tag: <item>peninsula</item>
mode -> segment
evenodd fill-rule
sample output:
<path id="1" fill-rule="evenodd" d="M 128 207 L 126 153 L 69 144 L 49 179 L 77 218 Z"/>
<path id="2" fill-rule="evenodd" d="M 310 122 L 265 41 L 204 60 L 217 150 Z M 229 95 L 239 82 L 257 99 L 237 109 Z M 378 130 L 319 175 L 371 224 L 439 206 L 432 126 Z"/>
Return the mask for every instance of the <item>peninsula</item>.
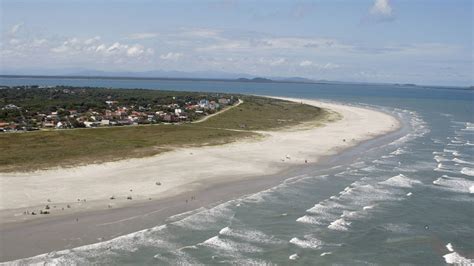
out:
<path id="1" fill-rule="evenodd" d="M 1 197 L 0 206 L 1 233 L 5 241 L 11 241 L 12 245 L 0 254 L 3 261 L 90 243 L 149 227 L 151 222 L 163 222 L 169 216 L 194 209 L 270 186 L 283 180 L 273 176 L 296 167 L 315 164 L 324 157 L 331 155 L 369 139 L 397 130 L 400 125 L 397 119 L 387 114 L 374 110 L 346 105 L 303 99 L 276 98 L 242 95 L 225 95 L 238 100 L 215 116 L 205 115 L 193 121 L 117 127 L 105 126 L 80 129 L 54 129 L 0 134 L 0 143 L 5 149 L 0 158 L 2 172 L 0 176 Z M 56 233 L 52 235 L 46 232 L 54 227 Z M 23 108 L 19 103 L 7 103 Z M 47 238 L 47 245 L 40 244 Z M 30 235 L 30 229 L 38 233 Z M 21 252 L 14 246 L 22 246 Z M 165 92 L 170 95 L 177 92 Z"/>

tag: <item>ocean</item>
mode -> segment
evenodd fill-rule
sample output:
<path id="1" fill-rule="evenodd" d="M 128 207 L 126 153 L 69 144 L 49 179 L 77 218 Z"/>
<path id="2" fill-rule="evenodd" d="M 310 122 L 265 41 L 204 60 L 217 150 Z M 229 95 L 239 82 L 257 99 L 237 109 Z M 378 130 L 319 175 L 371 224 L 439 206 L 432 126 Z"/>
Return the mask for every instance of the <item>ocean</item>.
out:
<path id="1" fill-rule="evenodd" d="M 343 155 L 333 158 L 332 163 L 303 171 L 270 189 L 168 218 L 165 224 L 95 244 L 50 253 L 13 262 L 20 264 L 40 263 L 63 264 L 111 264 L 174 265 L 178 264 L 299 265 L 386 265 L 413 264 L 417 265 L 474 264 L 474 91 L 455 88 L 424 87 L 384 85 L 267 83 L 198 81 L 131 80 L 92 79 L 0 78 L 0 85 L 60 85 L 226 92 L 319 99 L 375 108 L 391 113 L 404 122 L 404 129 L 397 135 L 367 149 L 362 146 L 353 150 L 348 159 L 340 159 Z"/>

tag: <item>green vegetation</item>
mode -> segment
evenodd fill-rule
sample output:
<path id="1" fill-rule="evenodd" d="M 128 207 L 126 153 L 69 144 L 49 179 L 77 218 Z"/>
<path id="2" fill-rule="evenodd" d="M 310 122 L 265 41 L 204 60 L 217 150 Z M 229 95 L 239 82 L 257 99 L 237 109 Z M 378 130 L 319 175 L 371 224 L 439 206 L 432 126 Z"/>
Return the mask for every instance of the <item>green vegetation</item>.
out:
<path id="1" fill-rule="evenodd" d="M 253 96 L 239 96 L 244 103 L 199 123 L 192 124 L 188 123 L 168 125 L 164 124 L 83 129 L 45 130 L 32 132 L 18 133 L 6 133 L 0 134 L 0 145 L 2 149 L 0 156 L 0 171 L 28 171 L 36 169 L 42 169 L 59 166 L 73 166 L 84 164 L 111 161 L 127 158 L 134 158 L 154 155 L 178 147 L 212 145 L 227 143 L 239 139 L 259 136 L 252 130 L 266 130 L 295 125 L 304 122 L 326 119 L 326 112 L 319 108 L 298 103 Z"/>
<path id="2" fill-rule="evenodd" d="M 326 111 L 320 108 L 304 104 L 292 102 L 269 98 L 250 96 L 241 96 L 244 102 L 240 105 L 225 112 L 209 119 L 200 125 L 210 127 L 231 129 L 252 130 L 266 130 L 296 125 L 302 122 L 311 121 L 325 117 Z"/>
<path id="3" fill-rule="evenodd" d="M 230 96 L 229 94 L 217 93 L 154 90 L 140 89 L 115 89 L 92 87 L 81 87 L 59 86 L 43 88 L 36 86 L 17 86 L 0 88 L 0 107 L 10 104 L 22 107 L 30 112 L 47 112 L 72 109 L 82 113 L 92 109 L 100 110 L 110 108 L 106 103 L 107 100 L 118 101 L 120 105 L 137 107 L 137 112 L 139 106 L 146 107 L 150 105 L 166 105 L 173 103 L 183 106 L 188 102 L 197 101 L 201 99 L 216 100 L 220 97 L 225 96 Z M 8 115 L 6 110 L 0 110 L 0 119 Z"/>
<path id="4" fill-rule="evenodd" d="M 183 92 L 135 89 L 115 89 L 84 87 L 58 86 L 50 87 L 27 86 L 0 87 L 0 131 L 32 131 L 41 128 L 71 128 L 126 125 L 137 124 L 178 123 L 194 121 L 206 115 L 214 113 L 236 103 L 238 98 L 234 95 L 219 93 Z"/>
<path id="5" fill-rule="evenodd" d="M 186 127 L 177 125 L 145 125 L 143 126 L 113 127 L 109 128 L 79 129 L 39 131 L 24 133 L 6 133 L 0 135 L 0 144 L 2 148 L 0 155 L 0 171 L 26 171 L 36 169 L 42 169 L 57 166 L 75 166 L 79 164 L 84 164 L 111 161 L 127 158 L 134 158 L 154 155 L 175 147 L 207 145 L 213 145 L 231 142 L 239 138 L 249 137 L 254 134 L 250 132 L 239 132 L 215 129 Z"/>

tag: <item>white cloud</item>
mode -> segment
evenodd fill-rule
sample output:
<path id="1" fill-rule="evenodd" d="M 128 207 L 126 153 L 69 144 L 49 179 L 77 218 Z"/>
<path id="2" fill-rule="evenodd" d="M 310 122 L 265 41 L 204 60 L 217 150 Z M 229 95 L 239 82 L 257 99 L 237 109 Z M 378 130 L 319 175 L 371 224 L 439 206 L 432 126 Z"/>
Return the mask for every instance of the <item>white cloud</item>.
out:
<path id="1" fill-rule="evenodd" d="M 142 55 L 145 51 L 144 47 L 141 45 L 133 45 L 127 49 L 127 55 L 131 57 L 134 57 Z"/>
<path id="2" fill-rule="evenodd" d="M 13 38 L 9 40 L 9 43 L 13 45 L 17 45 L 21 42 L 19 41 L 21 40 Z"/>
<path id="3" fill-rule="evenodd" d="M 95 50 L 97 52 L 103 52 L 107 50 L 107 48 L 105 44 L 100 44 L 102 45 L 97 46 Z"/>
<path id="4" fill-rule="evenodd" d="M 51 51 L 57 53 L 63 53 L 69 50 L 68 46 L 64 44 L 62 45 L 57 47 L 51 48 Z"/>
<path id="5" fill-rule="evenodd" d="M 127 38 L 134 40 L 145 39 L 154 38 L 160 35 L 156 33 L 143 32 L 145 33 L 136 33 L 129 35 L 129 37 Z"/>
<path id="6" fill-rule="evenodd" d="M 374 3 L 370 9 L 370 13 L 371 17 L 377 21 L 390 21 L 394 19 L 393 9 L 392 8 L 390 4 L 390 0 L 375 0 Z"/>
<path id="7" fill-rule="evenodd" d="M 278 66 L 283 65 L 288 62 L 287 61 L 285 58 L 269 58 L 271 59 L 265 58 L 259 58 L 258 62 L 266 65 L 273 66 Z"/>
<path id="8" fill-rule="evenodd" d="M 308 60 L 305 60 L 301 62 L 300 63 L 299 65 L 303 67 L 310 66 L 314 63 L 313 62 Z"/>
<path id="9" fill-rule="evenodd" d="M 97 56 L 102 56 L 103 59 L 109 58 L 111 60 L 122 60 L 126 58 L 141 58 L 145 55 L 152 55 L 155 51 L 151 48 L 147 48 L 139 44 L 128 44 L 117 42 L 110 44 L 102 43 L 100 42 L 101 38 L 98 36 L 83 40 L 76 38 L 70 38 L 58 45 L 51 47 L 50 51 L 56 54 L 67 56 L 77 56 L 83 58 L 98 59 Z"/>
<path id="10" fill-rule="evenodd" d="M 304 67 L 311 67 L 318 70 L 329 70 L 336 69 L 340 67 L 340 65 L 332 63 L 321 64 L 315 63 L 312 61 L 308 60 L 304 60 L 299 63 L 299 66 Z"/>
<path id="11" fill-rule="evenodd" d="M 211 29 L 191 29 L 181 32 L 179 35 L 190 37 L 196 37 L 209 38 L 216 37 L 218 36 L 220 32 L 219 30 Z"/>
<path id="12" fill-rule="evenodd" d="M 101 37 L 99 36 L 95 36 L 95 37 L 88 39 L 84 41 L 84 44 L 89 45 L 94 43 L 98 43 L 96 42 L 100 41 Z"/>
<path id="13" fill-rule="evenodd" d="M 48 41 L 46 39 L 42 38 L 43 39 L 34 39 L 32 43 L 33 46 L 40 46 L 45 45 Z"/>
<path id="14" fill-rule="evenodd" d="M 23 27 L 24 23 L 20 23 L 13 25 L 10 31 L 10 33 L 14 35 L 15 34 Z"/>
<path id="15" fill-rule="evenodd" d="M 375 1 L 370 11 L 370 13 L 374 15 L 391 16 L 392 14 L 392 8 L 390 5 L 389 0 L 375 0 Z"/>
<path id="16" fill-rule="evenodd" d="M 116 42 L 113 44 L 108 48 L 107 48 L 106 52 L 110 53 L 119 52 L 121 50 L 123 50 L 127 48 L 127 46 L 125 45 L 120 44 L 119 42 Z"/>
<path id="17" fill-rule="evenodd" d="M 332 63 L 328 63 L 324 65 L 323 68 L 323 69 L 330 70 L 328 69 L 333 69 L 340 68 L 340 65 Z"/>
<path id="18" fill-rule="evenodd" d="M 164 60 L 173 60 L 175 61 L 182 57 L 184 55 L 181 53 L 170 52 L 165 54 L 160 55 L 160 58 Z"/>

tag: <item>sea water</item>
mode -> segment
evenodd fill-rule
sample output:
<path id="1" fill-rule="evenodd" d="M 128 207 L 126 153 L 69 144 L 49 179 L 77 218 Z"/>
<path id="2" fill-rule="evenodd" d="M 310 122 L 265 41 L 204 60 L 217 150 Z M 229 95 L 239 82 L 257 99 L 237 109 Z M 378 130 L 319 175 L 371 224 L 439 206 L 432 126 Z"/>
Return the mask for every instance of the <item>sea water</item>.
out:
<path id="1" fill-rule="evenodd" d="M 349 160 L 342 160 L 343 155 L 333 158 L 332 163 L 290 177 L 283 183 L 270 189 L 173 217 L 165 224 L 103 242 L 15 261 L 14 264 L 44 263 L 59 264 L 109 264 L 113 265 L 130 264 L 168 265 L 183 264 L 292 264 L 303 265 L 326 264 L 358 265 L 375 264 L 383 265 L 404 264 L 441 265 L 448 263 L 473 265 L 474 254 L 474 92 L 457 88 L 415 87 L 409 86 L 345 84 L 240 83 L 236 82 L 136 80 L 78 79 L 20 79 L 0 78 L 0 85 L 62 85 L 228 92 L 320 99 L 376 108 L 397 116 L 404 124 L 404 130 L 367 151 L 362 146 L 353 150 Z"/>

